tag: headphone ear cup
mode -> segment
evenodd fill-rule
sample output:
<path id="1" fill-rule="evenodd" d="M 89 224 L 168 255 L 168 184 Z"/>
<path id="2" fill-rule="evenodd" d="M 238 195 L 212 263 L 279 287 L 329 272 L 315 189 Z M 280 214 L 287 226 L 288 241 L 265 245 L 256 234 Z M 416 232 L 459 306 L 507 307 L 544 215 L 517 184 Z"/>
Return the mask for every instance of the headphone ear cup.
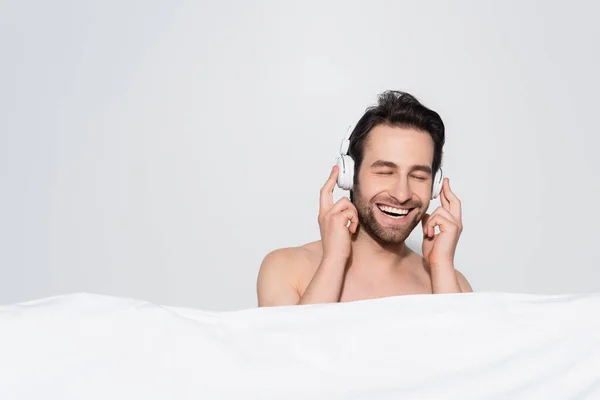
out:
<path id="1" fill-rule="evenodd" d="M 441 169 L 436 172 L 436 173 L 434 177 L 432 189 L 431 200 L 436 199 L 440 195 L 442 188 L 443 181 L 444 177 Z"/>
<path id="2" fill-rule="evenodd" d="M 344 190 L 351 190 L 353 186 L 354 162 L 352 158 L 348 155 L 344 155 L 337 158 L 337 165 L 339 168 L 339 172 L 337 182 L 338 187 Z"/>

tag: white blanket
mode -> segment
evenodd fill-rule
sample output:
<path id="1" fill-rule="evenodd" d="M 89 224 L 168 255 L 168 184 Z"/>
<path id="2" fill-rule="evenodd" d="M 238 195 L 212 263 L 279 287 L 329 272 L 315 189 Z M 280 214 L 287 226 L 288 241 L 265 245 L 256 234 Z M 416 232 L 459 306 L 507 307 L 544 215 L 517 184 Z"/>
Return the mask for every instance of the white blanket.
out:
<path id="1" fill-rule="evenodd" d="M 500 293 L 472 293 L 441 295 L 414 295 L 350 303 L 250 309 L 232 312 L 214 312 L 162 306 L 138 300 L 85 294 L 59 296 L 0 308 L 0 400 L 25 399 L 111 399 L 404 399 L 600 399 L 600 294 L 549 296 Z"/>

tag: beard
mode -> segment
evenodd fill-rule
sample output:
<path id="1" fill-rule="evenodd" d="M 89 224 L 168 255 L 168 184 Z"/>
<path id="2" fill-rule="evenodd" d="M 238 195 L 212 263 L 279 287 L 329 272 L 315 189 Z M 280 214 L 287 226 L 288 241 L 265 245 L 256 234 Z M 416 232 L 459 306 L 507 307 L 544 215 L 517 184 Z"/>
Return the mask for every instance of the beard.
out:
<path id="1" fill-rule="evenodd" d="M 420 222 L 426 211 L 423 207 L 423 202 L 417 199 L 402 203 L 391 197 L 387 196 L 379 197 L 370 201 L 365 200 L 361 195 L 359 190 L 356 187 L 353 191 L 353 202 L 357 210 L 359 222 L 359 226 L 363 229 L 374 239 L 381 244 L 386 245 L 395 245 L 403 243 L 414 229 Z M 391 205 L 396 205 L 400 207 L 416 208 L 412 213 L 412 220 L 403 226 L 397 227 L 385 226 L 379 223 L 375 215 L 376 211 L 376 202 L 384 202 Z"/>

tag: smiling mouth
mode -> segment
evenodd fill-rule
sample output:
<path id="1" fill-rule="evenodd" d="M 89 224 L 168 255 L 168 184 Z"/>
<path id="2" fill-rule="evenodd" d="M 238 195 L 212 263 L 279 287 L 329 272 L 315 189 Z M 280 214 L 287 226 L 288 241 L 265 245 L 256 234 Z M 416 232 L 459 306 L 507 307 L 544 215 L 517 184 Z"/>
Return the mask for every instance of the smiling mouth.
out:
<path id="1" fill-rule="evenodd" d="M 381 211 L 385 214 L 393 218 L 402 219 L 400 218 L 404 218 L 415 208 L 397 208 L 389 206 L 383 205 L 377 205 L 380 211 Z"/>

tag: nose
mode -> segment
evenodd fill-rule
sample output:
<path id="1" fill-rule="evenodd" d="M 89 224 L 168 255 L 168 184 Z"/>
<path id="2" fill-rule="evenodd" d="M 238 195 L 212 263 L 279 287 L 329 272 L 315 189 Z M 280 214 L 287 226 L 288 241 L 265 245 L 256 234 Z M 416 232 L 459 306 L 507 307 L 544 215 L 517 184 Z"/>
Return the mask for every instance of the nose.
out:
<path id="1" fill-rule="evenodd" d="M 409 201 L 412 197 L 412 191 L 410 187 L 409 181 L 407 177 L 399 177 L 396 182 L 394 189 L 393 195 L 400 203 L 404 203 Z"/>

